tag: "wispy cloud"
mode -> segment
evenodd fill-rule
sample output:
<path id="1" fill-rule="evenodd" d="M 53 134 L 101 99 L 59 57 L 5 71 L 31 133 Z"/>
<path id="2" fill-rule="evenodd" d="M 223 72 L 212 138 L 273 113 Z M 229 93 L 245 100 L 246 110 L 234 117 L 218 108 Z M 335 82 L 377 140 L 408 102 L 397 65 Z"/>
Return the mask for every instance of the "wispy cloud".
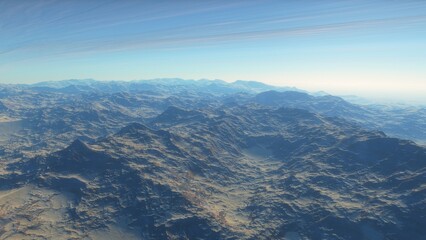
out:
<path id="1" fill-rule="evenodd" d="M 167 3 L 155 1 L 140 2 L 136 1 L 59 1 L 51 0 L 49 1 L 38 1 L 34 4 L 26 1 L 0 1 L 0 8 L 4 9 L 0 14 L 0 37 L 5 40 L 0 45 L 0 63 L 23 59 L 28 59 L 65 54 L 93 54 L 100 52 L 119 51 L 137 49 L 179 48 L 229 43 L 241 41 L 249 41 L 269 39 L 281 39 L 305 36 L 312 36 L 359 32 L 375 29 L 398 30 L 420 26 L 426 26 L 426 15 L 419 14 L 426 6 L 420 2 L 408 2 L 397 6 L 401 9 L 417 9 L 417 11 L 402 11 L 403 14 L 392 12 L 396 8 L 387 6 L 375 10 L 379 5 L 374 1 L 367 2 L 355 1 L 351 4 L 343 4 L 339 2 L 328 2 L 304 9 L 296 8 L 291 4 L 284 1 L 175 1 Z"/>

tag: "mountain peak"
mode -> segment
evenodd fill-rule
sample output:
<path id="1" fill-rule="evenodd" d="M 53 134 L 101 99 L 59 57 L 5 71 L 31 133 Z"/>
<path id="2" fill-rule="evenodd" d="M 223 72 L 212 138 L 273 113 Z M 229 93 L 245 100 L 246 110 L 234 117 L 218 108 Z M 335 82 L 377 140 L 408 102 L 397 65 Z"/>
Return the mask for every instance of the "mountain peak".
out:
<path id="1" fill-rule="evenodd" d="M 8 109 L 1 100 L 0 103 L 0 111 L 4 111 L 8 110 Z"/>
<path id="2" fill-rule="evenodd" d="M 264 84 L 265 83 L 249 80 L 238 80 L 230 84 L 239 85 L 245 85 L 253 87 L 265 87 L 270 85 Z"/>
<path id="3" fill-rule="evenodd" d="M 122 135 L 133 134 L 138 132 L 142 132 L 149 131 L 149 132 L 153 131 L 153 130 L 144 125 L 140 123 L 131 123 L 120 130 L 117 134 L 118 135 Z"/>
<path id="4" fill-rule="evenodd" d="M 293 98 L 291 99 L 300 98 L 298 99 L 313 98 L 309 94 L 301 92 L 295 91 L 283 91 L 269 90 L 271 91 L 267 91 L 257 94 L 257 96 L 267 96 L 272 97 L 289 98 Z"/>
<path id="5" fill-rule="evenodd" d="M 193 110 L 185 110 L 175 106 L 170 106 L 161 114 L 155 118 L 154 122 L 158 123 L 161 122 L 169 122 L 178 121 L 189 117 L 193 117 L 197 115 L 201 115 L 201 112 L 200 112 Z"/>
<path id="6" fill-rule="evenodd" d="M 89 151 L 93 150 L 89 148 L 87 144 L 86 144 L 82 141 L 79 139 L 77 139 L 73 141 L 66 149 L 67 150 L 72 150 L 81 152 L 82 151 L 86 151 L 91 150 Z"/>

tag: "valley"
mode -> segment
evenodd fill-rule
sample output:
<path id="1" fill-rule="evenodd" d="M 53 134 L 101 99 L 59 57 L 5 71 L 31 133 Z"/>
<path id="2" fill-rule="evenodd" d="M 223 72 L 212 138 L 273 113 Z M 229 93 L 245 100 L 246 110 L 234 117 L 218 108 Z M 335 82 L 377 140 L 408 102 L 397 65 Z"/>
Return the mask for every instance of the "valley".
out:
<path id="1" fill-rule="evenodd" d="M 9 86 L 3 90 L 2 101 L 7 109 L 2 112 L 2 136 L 4 140 L 1 145 L 0 238 L 7 239 L 215 239 L 419 239 L 426 234 L 423 229 L 425 208 L 426 149 L 416 142 L 418 137 L 424 138 L 423 130 L 409 141 L 387 136 L 401 132 L 410 139 L 403 121 L 394 121 L 392 131 L 385 130 L 391 125 L 366 125 L 378 116 L 369 107 L 352 104 L 333 96 L 315 97 L 306 93 L 276 89 L 262 92 L 265 88 L 274 88 L 259 84 L 260 89 L 232 85 L 227 83 L 198 82 L 194 85 L 183 80 L 177 80 L 168 84 L 162 83 L 148 88 L 145 82 L 139 90 L 134 84 L 131 90 L 97 91 L 113 83 L 82 81 L 72 87 L 39 89 L 32 86 Z M 385 112 L 388 120 L 401 117 Z M 422 123 L 409 126 L 424 129 Z M 124 90 L 130 83 L 121 83 Z M 420 111 L 417 121 L 422 121 Z"/>

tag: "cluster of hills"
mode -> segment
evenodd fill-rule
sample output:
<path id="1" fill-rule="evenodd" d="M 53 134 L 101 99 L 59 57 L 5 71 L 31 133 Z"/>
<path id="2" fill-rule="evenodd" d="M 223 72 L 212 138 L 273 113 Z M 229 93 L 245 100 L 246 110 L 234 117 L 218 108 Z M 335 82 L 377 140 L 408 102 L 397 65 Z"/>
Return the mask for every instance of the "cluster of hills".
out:
<path id="1" fill-rule="evenodd" d="M 118 81 L 72 80 L 24 85 L 0 85 L 0 239 L 292 239 L 422 239 L 426 234 L 426 147 L 426 108 L 374 105 L 356 105 L 338 97 L 320 93 L 313 94 L 294 88 L 280 88 L 256 82 L 239 81 L 232 83 L 215 80 L 192 81 L 177 79 L 123 82 Z"/>

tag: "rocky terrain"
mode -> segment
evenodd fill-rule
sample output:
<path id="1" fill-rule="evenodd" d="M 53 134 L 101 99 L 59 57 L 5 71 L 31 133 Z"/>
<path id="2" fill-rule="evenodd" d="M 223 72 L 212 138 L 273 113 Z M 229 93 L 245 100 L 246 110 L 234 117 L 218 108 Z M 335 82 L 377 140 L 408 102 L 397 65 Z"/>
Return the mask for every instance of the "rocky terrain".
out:
<path id="1" fill-rule="evenodd" d="M 293 239 L 422 239 L 426 234 L 426 148 L 422 146 L 426 138 L 425 109 L 417 106 L 409 109 L 355 105 L 334 96 L 314 96 L 297 89 L 278 88 L 254 82 L 189 81 L 169 80 L 126 82 L 99 82 L 91 80 L 75 80 L 24 85 L 0 85 L 0 239 Z"/>

